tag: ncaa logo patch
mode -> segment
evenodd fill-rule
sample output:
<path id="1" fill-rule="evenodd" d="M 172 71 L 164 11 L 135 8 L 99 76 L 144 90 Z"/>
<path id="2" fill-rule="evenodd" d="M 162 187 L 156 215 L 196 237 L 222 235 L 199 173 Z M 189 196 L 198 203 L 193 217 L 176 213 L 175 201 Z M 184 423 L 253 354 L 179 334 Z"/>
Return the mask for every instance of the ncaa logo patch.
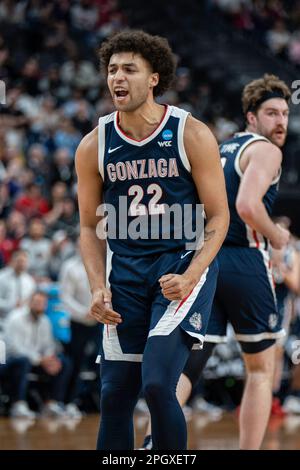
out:
<path id="1" fill-rule="evenodd" d="M 278 319 L 277 314 L 271 314 L 270 313 L 268 322 L 270 329 L 274 329 L 277 325 Z"/>
<path id="2" fill-rule="evenodd" d="M 173 136 L 173 132 L 171 130 L 167 129 L 162 132 L 162 136 L 163 140 L 167 141 L 171 140 Z"/>
<path id="3" fill-rule="evenodd" d="M 189 322 L 193 328 L 197 331 L 200 331 L 202 327 L 202 317 L 200 313 L 196 312 L 190 317 Z"/>

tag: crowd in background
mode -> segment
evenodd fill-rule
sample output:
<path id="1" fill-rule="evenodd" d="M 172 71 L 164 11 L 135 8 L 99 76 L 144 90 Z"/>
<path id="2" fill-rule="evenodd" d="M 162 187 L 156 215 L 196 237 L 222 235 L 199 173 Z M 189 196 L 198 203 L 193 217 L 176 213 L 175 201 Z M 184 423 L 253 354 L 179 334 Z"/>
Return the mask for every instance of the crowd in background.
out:
<path id="1" fill-rule="evenodd" d="M 215 3 L 218 7 L 227 17 L 233 26 L 238 29 L 247 31 L 257 41 L 266 46 L 270 51 L 274 55 L 289 61 L 299 68 L 300 66 L 300 2 L 296 0 L 220 0 L 215 0 Z"/>
<path id="2" fill-rule="evenodd" d="M 93 381 L 97 382 L 97 367 L 92 364 L 97 354 L 98 327 L 88 314 L 90 298 L 89 286 L 78 248 L 79 222 L 74 164 L 74 155 L 81 138 L 96 126 L 98 117 L 114 111 L 104 78 L 99 72 L 97 48 L 108 35 L 131 24 L 117 0 L 3 0 L 0 4 L 0 79 L 6 83 L 6 103 L 0 106 L 0 334 L 7 346 L 7 364 L 0 366 L 0 397 L 9 396 L 9 412 L 14 416 L 34 417 L 36 411 L 55 416 L 79 416 L 84 407 L 81 400 L 82 385 L 80 372 L 84 368 L 94 372 Z M 300 2 L 229 0 L 206 1 L 208 8 L 217 7 L 234 28 L 247 30 L 275 55 L 300 66 Z M 215 102 L 209 82 L 195 84 L 193 70 L 181 61 L 174 86 L 160 100 L 185 108 L 208 123 L 220 142 L 240 128 L 241 120 L 222 116 L 222 107 Z M 299 335 L 300 304 L 298 278 L 300 245 L 294 237 L 291 244 L 277 259 L 277 288 L 287 324 L 292 325 L 286 344 L 286 352 L 280 355 L 287 365 L 284 369 L 290 371 L 292 366 L 293 342 Z M 228 375 L 239 376 L 243 374 L 242 367 L 230 355 L 234 349 L 219 348 L 208 364 L 206 375 L 209 379 Z M 33 411 L 28 405 L 28 385 L 32 385 L 32 371 L 38 385 L 47 383 L 47 393 L 39 392 L 43 398 Z M 296 400 L 289 410 L 300 412 L 300 386 L 295 378 L 280 397 L 293 396 Z M 277 383 L 276 393 L 281 389 Z M 212 103 L 215 113 L 211 114 Z"/>

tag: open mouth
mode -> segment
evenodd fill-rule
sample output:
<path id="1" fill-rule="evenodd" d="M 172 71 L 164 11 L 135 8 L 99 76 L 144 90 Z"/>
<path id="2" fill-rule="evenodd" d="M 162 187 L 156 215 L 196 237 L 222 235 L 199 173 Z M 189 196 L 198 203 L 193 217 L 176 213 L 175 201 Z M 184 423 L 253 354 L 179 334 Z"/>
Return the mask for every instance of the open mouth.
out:
<path id="1" fill-rule="evenodd" d="M 119 101 L 123 100 L 128 94 L 128 91 L 126 90 L 115 90 L 115 98 Z"/>
<path id="2" fill-rule="evenodd" d="M 275 131 L 275 135 L 278 137 L 284 137 L 285 136 L 285 132 L 281 130 L 277 130 L 279 131 Z"/>

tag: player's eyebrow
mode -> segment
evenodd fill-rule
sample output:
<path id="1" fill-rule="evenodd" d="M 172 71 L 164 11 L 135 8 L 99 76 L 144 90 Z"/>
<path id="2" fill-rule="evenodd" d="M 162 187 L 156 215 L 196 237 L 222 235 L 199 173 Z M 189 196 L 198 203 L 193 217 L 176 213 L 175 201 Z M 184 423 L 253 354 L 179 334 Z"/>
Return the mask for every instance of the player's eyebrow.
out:
<path id="1" fill-rule="evenodd" d="M 280 110 L 276 108 L 268 107 L 266 107 L 265 110 L 268 111 L 283 112 L 289 112 L 289 109 Z"/>
<path id="2" fill-rule="evenodd" d="M 133 62 L 128 62 L 130 63 L 124 63 L 120 65 L 123 66 L 128 66 L 126 67 L 131 66 L 135 66 L 137 65 Z M 111 63 L 107 66 L 110 67 L 116 66 L 119 64 L 115 63 Z"/>

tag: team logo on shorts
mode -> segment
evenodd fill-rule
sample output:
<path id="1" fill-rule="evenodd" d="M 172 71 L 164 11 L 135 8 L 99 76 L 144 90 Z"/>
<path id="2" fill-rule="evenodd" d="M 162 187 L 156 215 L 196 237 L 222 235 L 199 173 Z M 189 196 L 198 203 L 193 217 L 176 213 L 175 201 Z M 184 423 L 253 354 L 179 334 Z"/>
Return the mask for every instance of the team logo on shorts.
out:
<path id="1" fill-rule="evenodd" d="M 202 326 L 202 318 L 200 313 L 196 312 L 190 317 L 189 322 L 193 328 L 197 331 L 201 330 Z"/>
<path id="2" fill-rule="evenodd" d="M 271 314 L 270 313 L 268 322 L 270 329 L 274 329 L 277 325 L 278 319 L 277 314 Z"/>

